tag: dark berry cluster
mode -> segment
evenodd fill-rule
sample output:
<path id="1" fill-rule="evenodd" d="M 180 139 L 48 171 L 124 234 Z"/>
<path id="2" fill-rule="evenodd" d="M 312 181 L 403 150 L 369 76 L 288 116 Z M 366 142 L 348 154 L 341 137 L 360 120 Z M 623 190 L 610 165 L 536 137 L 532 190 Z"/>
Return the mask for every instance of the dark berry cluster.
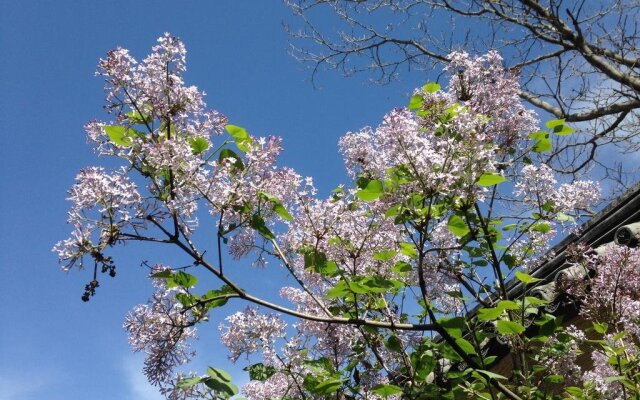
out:
<path id="1" fill-rule="evenodd" d="M 89 301 L 90 297 L 95 295 L 95 289 L 100 286 L 98 281 L 94 279 L 94 280 L 90 281 L 85 287 L 85 291 L 82 297 L 82 301 L 86 302 Z"/>
<path id="2" fill-rule="evenodd" d="M 102 273 L 108 273 L 111 278 L 116 277 L 116 267 L 113 261 L 112 257 L 105 257 L 100 251 L 95 251 L 91 254 L 94 259 L 94 269 L 93 280 L 85 286 L 85 291 L 81 299 L 85 302 L 89 301 L 90 297 L 94 296 L 96 288 L 99 287 L 99 283 L 97 279 L 97 271 L 99 266 Z"/>

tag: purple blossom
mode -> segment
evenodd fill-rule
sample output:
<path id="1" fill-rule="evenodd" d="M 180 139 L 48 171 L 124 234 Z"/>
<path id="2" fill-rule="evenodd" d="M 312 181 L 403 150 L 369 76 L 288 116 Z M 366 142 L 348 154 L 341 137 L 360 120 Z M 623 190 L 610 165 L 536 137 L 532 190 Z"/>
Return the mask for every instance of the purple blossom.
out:
<path id="1" fill-rule="evenodd" d="M 559 186 L 554 174 L 550 167 L 542 163 L 540 166 L 528 165 L 524 166 L 521 171 L 521 175 L 514 188 L 514 194 L 522 198 L 523 202 L 539 207 L 549 203 L 555 208 L 556 212 L 569 212 L 578 209 L 588 209 L 594 205 L 600 198 L 600 188 L 597 182 L 586 180 L 583 181 L 579 180 L 569 184 L 563 184 Z"/>
<path id="2" fill-rule="evenodd" d="M 452 75 L 448 91 L 477 113 L 485 115 L 491 119 L 483 129 L 497 144 L 502 146 L 513 147 L 518 145 L 518 141 L 525 135 L 536 130 L 538 122 L 533 111 L 525 109 L 520 100 L 519 95 L 520 88 L 517 75 L 505 69 L 503 65 L 503 60 L 496 50 L 491 50 L 485 55 L 472 58 L 465 52 L 454 52 L 449 55 L 450 62 L 446 68 Z"/>
<path id="3" fill-rule="evenodd" d="M 567 282 L 568 292 L 582 299 L 580 312 L 585 317 L 595 321 L 604 322 L 628 331 L 640 340 L 640 300 L 637 295 L 640 291 L 640 249 L 611 244 L 597 257 L 586 259 L 588 269 L 595 271 L 595 276 L 584 282 L 584 277 L 577 277 L 571 282 Z"/>
<path id="4" fill-rule="evenodd" d="M 178 287 L 168 288 L 162 279 L 154 279 L 155 290 L 149 302 L 135 307 L 127 314 L 123 327 L 128 333 L 130 345 L 136 352 L 140 351 L 146 354 L 144 373 L 152 384 L 161 385 L 171 381 L 175 368 L 188 362 L 195 354 L 190 348 L 188 341 L 197 337 L 192 314 L 181 305 L 176 299 L 176 295 L 184 290 Z M 164 267 L 156 266 L 155 271 L 161 271 Z"/>
<path id="5" fill-rule="evenodd" d="M 236 313 L 226 318 L 228 325 L 220 324 L 219 328 L 223 332 L 221 336 L 222 343 L 228 348 L 230 353 L 229 358 L 234 362 L 238 360 L 241 355 L 248 355 L 260 351 L 268 351 L 272 349 L 276 340 L 285 336 L 286 323 L 281 320 L 279 316 L 272 314 L 259 314 L 257 308 L 253 307 L 247 307 L 244 311 Z"/>
<path id="6" fill-rule="evenodd" d="M 283 373 L 278 372 L 273 375 L 264 381 L 251 381 L 244 385 L 241 392 L 250 400 L 268 400 L 288 397 L 291 398 L 304 398 L 295 385 L 291 377 Z"/>
<path id="7" fill-rule="evenodd" d="M 68 200 L 74 203 L 69 213 L 68 222 L 75 227 L 70 238 L 57 243 L 52 250 L 58 254 L 60 262 L 65 264 L 65 269 L 69 269 L 81 260 L 83 255 L 101 251 L 104 247 L 112 245 L 119 239 L 121 230 L 132 224 L 135 219 L 140 217 L 142 198 L 138 192 L 135 184 L 121 171 L 110 174 L 100 167 L 92 167 L 81 170 L 76 177 L 76 183 L 70 188 Z M 97 239 L 98 243 L 94 244 Z"/>

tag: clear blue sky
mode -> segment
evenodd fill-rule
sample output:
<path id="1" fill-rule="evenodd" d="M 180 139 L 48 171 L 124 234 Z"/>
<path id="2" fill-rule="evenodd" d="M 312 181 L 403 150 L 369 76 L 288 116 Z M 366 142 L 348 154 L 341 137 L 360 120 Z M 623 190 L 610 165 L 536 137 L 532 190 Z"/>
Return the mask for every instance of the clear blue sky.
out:
<path id="1" fill-rule="evenodd" d="M 140 358 L 132 356 L 121 326 L 125 313 L 135 304 L 145 302 L 151 289 L 140 260 L 180 262 L 150 247 L 130 248 L 118 253 L 118 277 L 114 280 L 104 279 L 96 297 L 86 304 L 79 300 L 85 284 L 90 278 L 88 271 L 61 273 L 50 247 L 68 234 L 66 192 L 80 168 L 105 162 L 94 157 L 86 143 L 82 127 L 89 119 L 104 118 L 102 80 L 93 75 L 99 58 L 116 46 L 128 47 L 139 60 L 146 55 L 158 36 L 167 31 L 184 39 L 188 50 L 187 82 L 207 91 L 207 104 L 227 115 L 232 123 L 244 126 L 257 135 L 275 134 L 284 137 L 285 151 L 281 163 L 313 177 L 324 194 L 345 179 L 336 139 L 347 131 L 376 124 L 391 107 L 405 105 L 411 89 L 429 80 L 425 76 L 413 75 L 401 83 L 386 87 L 364 85 L 361 79 L 344 79 L 332 72 L 320 76 L 321 91 L 311 87 L 309 72 L 287 54 L 289 39 L 280 25 L 291 18 L 290 12 L 278 1 L 188 1 L 6 0 L 0 2 L 0 122 L 2 129 L 0 151 L 0 175 L 3 185 L 0 200 L 0 267 L 3 284 L 0 293 L 0 400 L 159 399 L 143 378 Z M 200 337 L 198 373 L 207 363 L 231 370 L 239 382 L 246 379 L 239 370 L 226 364 L 226 352 L 218 343 L 217 326 L 224 315 L 217 313 Z M 275 288 L 285 272 L 275 269 L 263 272 L 264 292 Z M 252 267 L 238 264 L 247 271 Z"/>

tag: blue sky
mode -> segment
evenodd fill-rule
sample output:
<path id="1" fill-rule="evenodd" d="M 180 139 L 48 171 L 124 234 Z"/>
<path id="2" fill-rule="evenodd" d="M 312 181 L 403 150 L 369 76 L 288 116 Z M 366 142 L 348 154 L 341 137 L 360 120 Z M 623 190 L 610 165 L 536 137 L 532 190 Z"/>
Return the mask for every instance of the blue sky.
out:
<path id="1" fill-rule="evenodd" d="M 282 135 L 286 148 L 280 164 L 294 167 L 300 174 L 313 176 L 324 195 L 345 179 L 336 141 L 345 132 L 376 124 L 391 107 L 405 105 L 412 89 L 428 80 L 425 75 L 407 75 L 404 82 L 385 87 L 364 84 L 362 79 L 345 79 L 334 73 L 320 75 L 320 89 L 313 89 L 308 71 L 287 54 L 289 39 L 281 25 L 292 17 L 280 1 L 68 1 L 0 1 L 0 119 L 3 142 L 0 146 L 0 176 L 4 187 L 0 202 L 0 268 L 4 282 L 0 295 L 0 398 L 4 400 L 56 399 L 158 399 L 140 372 L 142 359 L 132 355 L 121 327 L 124 315 L 135 304 L 145 302 L 151 290 L 145 270 L 138 265 L 143 260 L 180 263 L 179 257 L 148 247 L 129 247 L 116 253 L 119 275 L 113 280 L 104 280 L 96 297 L 86 304 L 79 300 L 90 271 L 61 272 L 50 247 L 68 234 L 66 192 L 80 168 L 105 162 L 96 158 L 86 144 L 82 124 L 94 118 L 104 118 L 102 80 L 93 74 L 99 58 L 116 46 L 128 47 L 139 60 L 147 54 L 158 36 L 167 31 L 184 39 L 188 52 L 186 81 L 206 91 L 208 105 L 227 115 L 231 123 L 246 127 L 253 135 Z M 246 379 L 239 369 L 226 363 L 226 351 L 219 345 L 216 327 L 225 314 L 217 314 L 203 331 L 198 346 L 200 354 L 194 370 L 210 364 L 231 370 L 239 382 Z M 261 273 L 257 291 L 275 291 L 285 274 L 274 268 Z M 251 266 L 243 264 L 236 267 L 250 271 Z"/>

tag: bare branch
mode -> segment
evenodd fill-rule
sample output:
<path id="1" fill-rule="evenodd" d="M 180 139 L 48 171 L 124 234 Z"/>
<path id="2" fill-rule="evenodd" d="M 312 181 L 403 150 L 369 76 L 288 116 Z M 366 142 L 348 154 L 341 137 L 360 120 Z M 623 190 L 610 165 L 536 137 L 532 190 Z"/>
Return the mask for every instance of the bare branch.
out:
<path id="1" fill-rule="evenodd" d="M 371 72 L 376 82 L 388 83 L 396 79 L 403 70 L 430 70 L 435 64 L 446 61 L 450 51 L 464 49 L 475 52 L 483 52 L 493 48 L 504 54 L 507 66 L 520 76 L 522 88 L 521 98 L 542 111 L 578 124 L 582 135 L 574 141 L 563 139 L 558 143 L 564 146 L 574 143 L 595 144 L 591 139 L 597 136 L 598 146 L 616 143 L 624 151 L 636 148 L 638 111 L 640 107 L 640 36 L 638 30 L 640 3 L 636 0 L 576 1 L 558 0 L 332 0 L 284 0 L 296 15 L 299 29 L 287 28 L 294 40 L 294 54 L 300 60 L 313 66 L 314 77 L 322 68 L 337 69 L 346 75 Z M 588 163 L 572 159 L 572 152 L 566 152 L 567 163 L 575 162 L 586 170 L 598 160 L 588 155 Z M 335 17 L 333 30 L 329 30 L 327 11 Z"/>

